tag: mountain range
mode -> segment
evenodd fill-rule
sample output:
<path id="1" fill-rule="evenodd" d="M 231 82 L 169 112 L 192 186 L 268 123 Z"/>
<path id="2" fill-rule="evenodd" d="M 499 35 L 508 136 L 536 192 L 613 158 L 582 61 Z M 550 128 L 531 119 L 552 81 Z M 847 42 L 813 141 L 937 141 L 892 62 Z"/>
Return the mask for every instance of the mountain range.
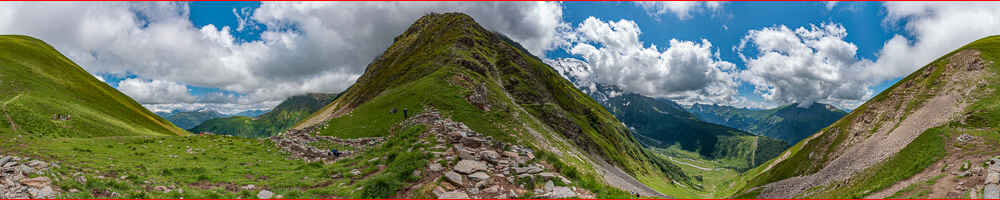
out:
<path id="1" fill-rule="evenodd" d="M 208 119 L 195 126 L 188 129 L 195 133 L 209 133 L 247 137 L 266 137 L 271 136 L 290 128 L 300 121 L 334 100 L 338 94 L 311 93 L 289 97 L 270 111 L 255 117 L 240 116 L 220 117 Z"/>
<path id="2" fill-rule="evenodd" d="M 818 103 L 814 103 L 804 107 L 795 104 L 791 104 L 775 108 L 762 110 L 758 109 L 738 108 L 730 106 L 725 106 L 701 104 L 694 104 L 687 110 L 701 120 L 707 122 L 735 128 L 754 134 L 783 140 L 790 144 L 794 144 L 831 124 L 848 113 L 831 105 Z"/>

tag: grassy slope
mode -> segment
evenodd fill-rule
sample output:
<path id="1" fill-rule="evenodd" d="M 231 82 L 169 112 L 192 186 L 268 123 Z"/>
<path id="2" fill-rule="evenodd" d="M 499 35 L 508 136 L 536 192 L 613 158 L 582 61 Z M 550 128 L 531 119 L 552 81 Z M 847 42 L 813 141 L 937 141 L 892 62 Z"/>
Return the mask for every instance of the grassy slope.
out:
<path id="1" fill-rule="evenodd" d="M 208 120 L 190 129 L 191 131 L 196 133 L 207 132 L 226 135 L 231 135 L 245 137 L 266 137 L 274 135 L 291 127 L 301 120 L 328 104 L 335 99 L 337 95 L 333 94 L 321 94 L 316 93 L 312 94 L 293 96 L 288 98 L 269 112 L 255 118 L 240 116 L 227 117 Z"/>
<path id="2" fill-rule="evenodd" d="M 937 133 L 959 127 L 997 129 L 994 125 L 1000 123 L 1000 94 L 993 92 L 1000 87 L 1000 78 L 990 75 L 987 86 L 974 92 L 976 97 L 972 105 L 966 108 L 968 123 L 964 124 L 951 123 L 945 127 L 929 129 L 895 156 L 874 167 L 864 170 L 861 174 L 882 174 L 887 176 L 876 178 L 864 177 L 853 179 L 845 186 L 822 191 L 817 194 L 824 197 L 845 198 L 860 197 L 889 186 L 919 172 L 942 157 L 945 152 L 943 141 Z M 856 117 L 874 102 L 887 100 L 890 93 L 902 84 L 913 81 L 924 86 L 921 95 L 909 102 L 905 102 L 909 107 L 918 106 L 929 96 L 935 87 L 936 77 L 940 76 L 942 67 L 938 67 L 928 78 L 919 78 L 919 73 L 914 73 L 901 80 L 834 124 L 824 129 L 816 140 L 808 143 L 801 142 L 785 152 L 792 153 L 789 158 L 779 163 L 771 170 L 763 171 L 762 167 L 752 170 L 740 177 L 738 182 L 744 184 L 737 197 L 755 197 L 755 192 L 745 192 L 752 188 L 787 178 L 817 171 L 831 158 L 833 149 L 845 140 L 847 126 L 854 122 Z M 994 62 L 986 68 L 993 73 L 998 73 L 998 61 L 1000 61 L 1000 36 L 992 36 L 978 40 L 941 57 L 917 72 L 934 65 L 943 66 L 950 55 L 965 49 L 975 49 L 980 51 L 983 58 Z M 822 153 L 819 160 L 809 159 L 809 153 Z M 913 156 L 908 158 L 900 157 L 902 155 Z M 878 130 L 871 130 L 872 134 Z"/>
<path id="3" fill-rule="evenodd" d="M 34 135 L 48 135 L 70 137 L 120 136 L 127 135 L 183 135 L 188 133 L 149 111 L 125 95 L 97 79 L 51 47 L 39 40 L 25 36 L 0 36 L 0 77 L 0 102 L 5 102 L 9 115 L 17 125 L 17 132 Z M 71 114 L 71 119 L 67 121 L 52 120 L 53 114 Z M 4 119 L 0 129 L 10 130 L 10 124 Z"/>
<path id="4" fill-rule="evenodd" d="M 388 135 L 388 128 L 402 120 L 402 113 L 390 114 L 391 108 L 408 109 L 410 113 L 418 113 L 431 104 L 447 116 L 464 123 L 474 130 L 504 141 L 539 145 L 526 129 L 530 127 L 548 138 L 554 137 L 569 138 L 571 145 L 558 145 L 558 148 L 580 149 L 598 155 L 638 176 L 649 176 L 648 180 L 664 181 L 665 172 L 678 179 L 686 178 L 676 168 L 644 150 L 621 124 L 598 104 L 575 88 L 552 69 L 504 37 L 481 28 L 467 15 L 446 14 L 422 18 L 396 39 L 395 43 L 369 66 L 365 74 L 337 100 L 325 109 L 353 109 L 349 114 L 328 121 L 321 134 L 342 137 L 363 137 Z M 481 111 L 465 99 L 473 89 L 481 85 L 486 88 L 491 111 Z M 590 167 L 578 160 L 561 157 L 562 161 L 586 174 L 593 175 Z"/>

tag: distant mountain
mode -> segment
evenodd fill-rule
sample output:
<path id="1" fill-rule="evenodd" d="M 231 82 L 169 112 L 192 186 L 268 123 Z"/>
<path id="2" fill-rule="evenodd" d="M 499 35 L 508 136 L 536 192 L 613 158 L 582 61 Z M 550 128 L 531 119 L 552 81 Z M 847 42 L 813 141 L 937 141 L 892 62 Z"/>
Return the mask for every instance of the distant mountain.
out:
<path id="1" fill-rule="evenodd" d="M 580 88 L 583 92 L 589 95 L 607 109 L 632 130 L 640 136 L 640 141 L 647 145 L 660 148 L 667 148 L 674 145 L 679 145 L 682 150 L 695 152 L 709 159 L 719 159 L 742 160 L 746 164 L 731 166 L 739 169 L 748 169 L 764 162 L 776 156 L 787 147 L 787 143 L 773 138 L 757 136 L 732 128 L 698 120 L 694 115 L 684 110 L 682 106 L 670 100 L 653 98 L 634 93 L 625 92 L 616 87 L 603 84 L 596 84 L 592 87 Z"/>
<path id="2" fill-rule="evenodd" d="M 244 137 L 267 137 L 276 134 L 293 126 L 301 120 L 309 116 L 314 112 L 325 106 L 334 100 L 338 95 L 332 94 L 313 93 L 311 94 L 293 96 L 288 98 L 269 112 L 256 117 L 238 116 L 234 116 L 222 118 L 209 119 L 190 129 L 191 132 L 198 133 L 206 132 L 218 134 L 239 136 Z"/>
<path id="3" fill-rule="evenodd" d="M 40 40 L 26 36 L 2 35 L 0 39 L 0 103 L 2 112 L 0 127 L 0 133 L 8 132 L 22 134 L 68 137 L 134 136 L 139 135 L 184 135 L 188 133 L 146 109 L 129 97 L 96 78 L 52 47 Z"/>
<path id="4" fill-rule="evenodd" d="M 200 124 L 205 121 L 212 119 L 226 117 L 226 115 L 220 113 L 212 110 L 188 111 L 182 111 L 177 110 L 170 112 L 156 112 L 156 114 L 175 124 L 177 126 L 184 129 L 190 129 Z"/>
<path id="5" fill-rule="evenodd" d="M 807 107 L 798 107 L 796 103 L 772 109 L 758 110 L 717 105 L 695 104 L 688 110 L 701 120 L 738 129 L 755 134 L 780 139 L 793 144 L 815 133 L 821 129 L 835 122 L 848 113 L 831 105 L 814 103 Z"/>
<path id="6" fill-rule="evenodd" d="M 787 147 L 787 143 L 773 138 L 756 136 L 733 128 L 705 122 L 699 120 L 692 114 L 686 111 L 684 107 L 670 100 L 653 98 L 634 93 L 624 91 L 616 86 L 597 83 L 586 77 L 589 66 L 572 59 L 549 60 L 550 65 L 582 91 L 608 110 L 638 135 L 641 142 L 646 145 L 658 148 L 668 148 L 675 145 L 686 151 L 695 152 L 705 158 L 716 160 L 720 159 L 739 160 L 743 163 L 732 167 L 739 169 L 747 169 L 755 166 L 772 158 L 782 151 Z"/>
<path id="7" fill-rule="evenodd" d="M 264 114 L 268 113 L 271 110 L 260 109 L 262 110 L 249 110 L 233 114 L 227 116 L 236 116 L 253 117 L 257 117 Z"/>

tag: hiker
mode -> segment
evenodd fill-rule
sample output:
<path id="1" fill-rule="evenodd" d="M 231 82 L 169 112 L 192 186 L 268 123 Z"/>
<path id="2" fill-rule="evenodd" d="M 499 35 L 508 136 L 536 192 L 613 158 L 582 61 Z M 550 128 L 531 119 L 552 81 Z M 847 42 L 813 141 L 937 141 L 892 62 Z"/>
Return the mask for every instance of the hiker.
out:
<path id="1" fill-rule="evenodd" d="M 408 118 L 408 110 L 409 109 L 405 108 L 403 110 L 404 119 Z"/>
<path id="2" fill-rule="evenodd" d="M 340 156 L 340 152 L 335 149 L 331 148 L 330 154 L 333 156 L 338 156 L 338 157 Z"/>

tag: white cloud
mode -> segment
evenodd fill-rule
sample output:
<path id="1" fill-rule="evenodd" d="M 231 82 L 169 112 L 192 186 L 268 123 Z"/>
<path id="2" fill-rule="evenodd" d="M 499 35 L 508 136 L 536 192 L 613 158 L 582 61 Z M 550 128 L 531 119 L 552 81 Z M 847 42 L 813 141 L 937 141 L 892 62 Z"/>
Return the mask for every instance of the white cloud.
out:
<path id="1" fill-rule="evenodd" d="M 826 6 L 827 10 L 831 10 L 837 5 L 838 1 L 826 1 L 825 4 L 825 8 Z"/>
<path id="2" fill-rule="evenodd" d="M 807 106 L 817 102 L 830 103 L 845 107 L 855 107 L 874 94 L 869 88 L 873 82 L 856 75 L 868 69 L 871 61 L 856 58 L 857 46 L 844 40 L 848 32 L 843 26 L 836 24 L 822 24 L 818 26 L 802 27 L 792 30 L 785 26 L 766 27 L 759 30 L 750 30 L 736 49 L 746 65 L 746 70 L 740 72 L 740 78 L 753 86 L 756 92 L 766 100 L 782 104 L 797 103 L 801 106 Z M 746 50 L 752 50 L 756 55 L 745 55 Z"/>
<path id="3" fill-rule="evenodd" d="M 114 3 L 98 2 L 85 4 L 56 2 L 57 6 L 26 5 L 22 3 L 2 3 L 0 7 L 0 34 L 24 34 L 44 40 L 65 54 L 91 73 L 117 75 L 131 74 L 146 80 L 152 79 L 199 87 L 218 88 L 247 95 L 228 103 L 253 104 L 282 100 L 291 95 L 313 92 L 339 92 L 350 86 L 361 74 L 369 62 L 390 45 L 394 38 L 419 17 L 430 12 L 465 12 L 472 16 L 485 27 L 508 35 L 525 46 L 533 54 L 539 55 L 559 45 L 556 28 L 563 25 L 561 6 L 558 2 L 287 2 L 276 3 L 266 2 L 251 13 L 246 9 L 233 10 L 239 21 L 239 27 L 195 26 L 189 19 L 189 9 L 185 3 Z M 241 42 L 234 38 L 233 31 L 264 27 L 260 41 Z M 146 102 L 169 103 L 184 103 L 185 98 Z"/>
<path id="4" fill-rule="evenodd" d="M 120 81 L 118 85 L 118 89 L 138 102 L 142 104 L 155 104 L 181 102 L 189 103 L 197 100 L 197 98 L 189 93 L 189 89 L 184 85 L 173 82 L 158 80 L 153 80 L 149 81 L 131 78 Z"/>
<path id="5" fill-rule="evenodd" d="M 691 13 L 702 10 L 717 11 L 721 9 L 724 2 L 716 1 L 701 2 L 697 1 L 640 1 L 634 3 L 644 9 L 649 16 L 658 17 L 664 14 L 671 13 L 675 15 L 678 19 L 685 20 L 691 18 Z"/>
<path id="6" fill-rule="evenodd" d="M 625 20 L 603 22 L 596 18 L 590 17 L 566 34 L 566 38 L 570 43 L 567 49 L 572 54 L 580 57 L 584 60 L 564 60 L 549 61 L 554 64 L 569 63 L 576 65 L 584 65 L 586 69 L 575 72 L 579 77 L 598 83 L 616 85 L 627 91 L 658 98 L 669 98 L 682 104 L 701 103 L 722 103 L 731 104 L 737 101 L 736 88 L 735 65 L 720 59 L 717 50 L 713 52 L 712 45 L 708 40 L 692 41 L 670 40 L 667 48 L 661 50 L 655 45 L 646 46 L 639 38 L 641 30 L 633 21 Z"/>
<path id="7" fill-rule="evenodd" d="M 902 22 L 905 29 L 912 37 L 897 34 L 885 43 L 874 66 L 877 70 L 872 70 L 863 75 L 874 79 L 885 79 L 904 76 L 908 74 L 953 50 L 983 37 L 1000 34 L 1000 3 L 986 2 L 969 3 L 965 2 L 950 2 L 946 3 L 928 2 L 895 2 L 886 4 L 887 12 L 886 23 L 892 25 Z"/>

